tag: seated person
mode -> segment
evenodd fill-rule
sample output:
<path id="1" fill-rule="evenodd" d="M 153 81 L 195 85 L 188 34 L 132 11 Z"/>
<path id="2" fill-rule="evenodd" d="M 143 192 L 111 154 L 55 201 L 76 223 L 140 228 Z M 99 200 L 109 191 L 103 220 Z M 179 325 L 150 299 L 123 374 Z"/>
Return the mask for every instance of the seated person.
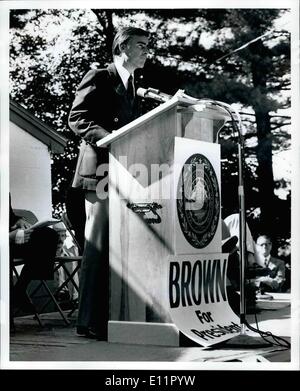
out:
<path id="1" fill-rule="evenodd" d="M 77 262 L 67 262 L 64 266 L 64 268 L 60 268 L 57 270 L 58 286 L 64 284 L 64 288 L 57 293 L 56 298 L 61 301 L 68 300 L 74 300 L 74 301 L 78 299 L 78 293 L 72 281 L 65 284 L 65 282 L 69 277 L 69 276 L 65 269 L 67 269 L 70 274 L 72 274 L 74 282 L 79 286 L 79 277 L 77 272 L 73 275 L 74 271 L 75 268 L 77 268 L 78 264 Z M 79 257 L 79 252 L 78 248 L 74 242 L 73 238 L 62 222 L 54 226 L 55 231 L 59 234 L 59 241 L 56 256 Z"/>
<path id="2" fill-rule="evenodd" d="M 56 254 L 56 250 L 58 242 L 58 234 L 52 229 L 48 227 L 38 228 L 33 230 L 30 223 L 23 218 L 14 214 L 10 201 L 9 226 L 9 235 L 10 263 L 15 259 L 24 259 L 24 264 L 19 277 L 15 285 L 13 287 L 13 279 L 11 274 L 11 279 L 12 303 L 13 305 L 26 311 L 32 311 L 32 306 L 26 294 L 26 290 L 31 280 L 40 279 L 48 280 L 54 278 L 54 259 Z"/>
<path id="3" fill-rule="evenodd" d="M 271 257 L 272 243 L 270 236 L 266 234 L 260 234 L 256 240 L 256 263 L 252 269 L 253 278 L 253 282 L 258 289 L 263 293 L 264 291 L 271 292 L 280 292 L 283 284 L 285 280 L 285 263 L 281 260 L 272 256 Z"/>
<path id="4" fill-rule="evenodd" d="M 239 214 L 235 213 L 228 216 L 224 219 L 224 222 L 228 228 L 229 232 L 230 232 L 230 236 L 236 236 L 238 239 L 237 245 L 239 245 Z M 246 244 L 247 266 L 251 266 L 255 262 L 254 255 L 255 250 L 254 249 L 254 241 L 248 225 L 246 222 Z"/>
<path id="5" fill-rule="evenodd" d="M 225 252 L 230 252 L 229 259 L 230 261 L 228 267 L 228 276 L 236 289 L 239 289 L 240 281 L 239 267 L 240 267 L 239 240 L 239 215 L 237 212 L 226 217 L 222 223 L 222 241 L 223 243 L 225 238 L 231 239 L 230 242 L 228 240 L 223 246 L 224 248 L 226 244 L 232 242 L 235 246 L 229 251 L 222 251 Z M 254 255 L 254 241 L 251 233 L 247 223 L 246 224 L 246 266 L 245 264 L 246 269 L 254 264 L 255 260 Z M 235 243 L 232 239 L 236 238 Z M 225 225 L 226 229 L 223 229 Z"/>
<path id="6" fill-rule="evenodd" d="M 239 240 L 239 213 L 234 213 L 225 218 L 222 222 L 222 252 L 226 252 L 229 253 L 228 260 L 227 276 L 229 280 L 229 283 L 227 287 L 227 292 L 230 305 L 235 313 L 239 314 L 240 308 L 240 296 L 235 292 L 240 290 L 240 263 Z M 254 263 L 254 242 L 249 228 L 246 222 L 246 268 Z M 255 307 L 255 289 L 251 284 L 247 283 L 245 285 L 245 296 L 247 311 L 248 312 Z"/>

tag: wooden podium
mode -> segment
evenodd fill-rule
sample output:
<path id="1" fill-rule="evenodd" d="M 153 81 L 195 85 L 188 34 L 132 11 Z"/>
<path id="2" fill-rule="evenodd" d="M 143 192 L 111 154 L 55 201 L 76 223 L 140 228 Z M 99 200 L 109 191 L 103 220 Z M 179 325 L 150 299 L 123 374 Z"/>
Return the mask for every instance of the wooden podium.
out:
<path id="1" fill-rule="evenodd" d="M 180 243 L 186 239 L 178 237 L 178 218 L 176 210 L 176 189 L 178 177 L 176 165 L 176 146 L 183 143 L 185 149 L 197 150 L 209 148 L 213 145 L 214 151 L 219 149 L 219 145 L 215 143 L 218 131 L 230 117 L 218 107 L 201 104 L 190 104 L 179 97 L 175 96 L 170 100 L 99 141 L 98 147 L 110 147 L 109 170 L 109 204 L 110 276 L 110 309 L 108 338 L 110 342 L 179 346 L 179 332 L 169 317 L 168 286 L 168 265 L 170 256 L 180 253 Z M 204 248 L 199 249 L 191 247 L 191 253 L 203 252 L 210 253 L 221 253 L 221 221 L 219 213 L 213 240 Z M 218 153 L 216 173 L 220 183 L 220 158 Z M 189 252 L 188 242 L 182 253 Z"/>

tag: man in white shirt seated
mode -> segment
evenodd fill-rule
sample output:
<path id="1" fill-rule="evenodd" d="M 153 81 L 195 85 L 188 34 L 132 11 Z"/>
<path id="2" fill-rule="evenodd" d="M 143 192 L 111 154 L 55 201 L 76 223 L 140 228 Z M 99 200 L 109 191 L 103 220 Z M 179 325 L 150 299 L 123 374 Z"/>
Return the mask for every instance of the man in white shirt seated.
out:
<path id="1" fill-rule="evenodd" d="M 272 256 L 271 255 L 272 245 L 272 241 L 269 235 L 265 234 L 262 234 L 257 237 L 256 242 L 256 251 L 255 255 L 256 259 L 256 263 L 254 283 L 255 283 L 256 287 L 263 291 L 272 292 L 280 292 L 283 284 L 285 280 L 285 263 L 281 260 Z"/>

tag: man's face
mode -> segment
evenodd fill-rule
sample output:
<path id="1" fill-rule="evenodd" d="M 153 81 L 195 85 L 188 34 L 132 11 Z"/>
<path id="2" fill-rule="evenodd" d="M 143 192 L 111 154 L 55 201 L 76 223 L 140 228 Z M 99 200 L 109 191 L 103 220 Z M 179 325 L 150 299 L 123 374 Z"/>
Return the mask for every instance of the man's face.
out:
<path id="1" fill-rule="evenodd" d="M 270 254 L 272 248 L 272 244 L 270 240 L 266 237 L 265 236 L 261 236 L 257 238 L 256 244 L 257 250 L 259 254 L 263 257 L 268 257 Z"/>
<path id="2" fill-rule="evenodd" d="M 144 65 L 147 57 L 149 40 L 147 37 L 143 36 L 132 36 L 124 46 L 123 51 L 126 55 L 127 58 L 125 62 L 135 69 L 139 68 L 143 68 Z"/>

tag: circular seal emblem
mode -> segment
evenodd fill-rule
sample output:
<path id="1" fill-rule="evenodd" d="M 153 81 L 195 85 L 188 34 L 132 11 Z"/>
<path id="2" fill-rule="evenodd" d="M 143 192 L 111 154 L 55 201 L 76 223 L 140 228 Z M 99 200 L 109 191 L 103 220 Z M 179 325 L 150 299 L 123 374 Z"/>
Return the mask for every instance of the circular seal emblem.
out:
<path id="1" fill-rule="evenodd" d="M 182 169 L 177 188 L 177 212 L 181 229 L 187 241 L 195 248 L 204 248 L 210 243 L 214 236 L 219 222 L 220 206 L 220 193 L 217 178 L 213 167 L 208 159 L 204 156 L 200 154 L 194 154 L 187 159 Z"/>

